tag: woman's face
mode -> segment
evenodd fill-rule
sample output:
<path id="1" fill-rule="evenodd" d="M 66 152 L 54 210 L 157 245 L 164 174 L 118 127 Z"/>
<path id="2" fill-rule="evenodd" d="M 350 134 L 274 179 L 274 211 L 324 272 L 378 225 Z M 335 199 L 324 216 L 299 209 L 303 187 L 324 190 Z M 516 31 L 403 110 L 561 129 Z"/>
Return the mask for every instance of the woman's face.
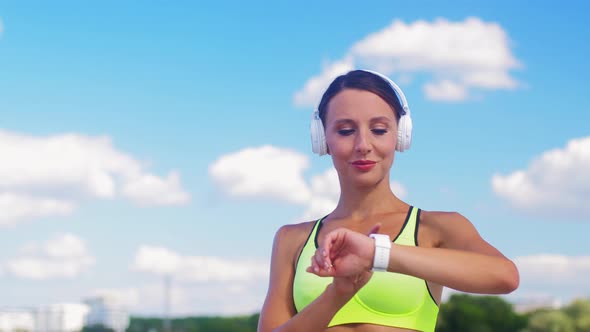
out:
<path id="1" fill-rule="evenodd" d="M 335 167 L 342 181 L 350 181 L 359 186 L 372 186 L 385 179 L 389 184 L 389 172 L 394 160 L 394 155 L 397 138 L 397 126 L 396 115 L 390 106 L 377 95 L 369 91 L 353 89 L 345 89 L 333 97 L 328 104 L 325 120 L 326 142 Z"/>

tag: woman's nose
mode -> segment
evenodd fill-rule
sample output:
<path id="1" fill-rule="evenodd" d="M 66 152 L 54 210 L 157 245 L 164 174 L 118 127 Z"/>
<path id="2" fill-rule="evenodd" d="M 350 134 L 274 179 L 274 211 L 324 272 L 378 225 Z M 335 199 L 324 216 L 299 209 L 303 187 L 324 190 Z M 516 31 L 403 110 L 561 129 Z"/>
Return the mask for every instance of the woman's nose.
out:
<path id="1" fill-rule="evenodd" d="M 369 135 L 360 129 L 355 140 L 355 148 L 356 152 L 361 153 L 359 154 L 365 155 L 371 152 L 371 147 L 370 138 L 366 136 Z"/>

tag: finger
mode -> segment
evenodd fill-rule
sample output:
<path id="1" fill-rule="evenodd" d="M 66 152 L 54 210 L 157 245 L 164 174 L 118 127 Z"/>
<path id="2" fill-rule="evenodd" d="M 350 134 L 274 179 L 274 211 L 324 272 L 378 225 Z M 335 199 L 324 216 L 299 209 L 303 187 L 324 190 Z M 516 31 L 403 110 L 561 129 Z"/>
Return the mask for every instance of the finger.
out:
<path id="1" fill-rule="evenodd" d="M 310 257 L 310 265 L 307 269 L 309 273 L 310 272 L 314 273 L 319 272 L 320 269 L 315 260 L 315 255 Z"/>
<path id="2" fill-rule="evenodd" d="M 310 266 L 311 267 L 306 268 L 306 272 L 314 274 L 321 277 L 327 277 L 334 276 L 333 273 L 333 269 L 332 271 L 328 271 L 323 269 L 318 269 L 316 270 Z"/>
<path id="3" fill-rule="evenodd" d="M 325 252 L 323 248 L 318 248 L 312 257 L 312 261 L 314 270 L 318 272 L 322 270 L 326 270 L 328 271 L 332 268 L 332 264 L 330 260 L 325 256 Z"/>
<path id="4" fill-rule="evenodd" d="M 332 268 L 334 267 L 334 257 L 335 257 L 333 249 L 334 248 L 333 243 L 329 243 L 328 245 L 328 249 L 325 252 L 326 257 L 325 258 L 328 263 L 329 263 L 331 269 Z"/>
<path id="5" fill-rule="evenodd" d="M 338 229 L 338 233 L 334 233 L 334 237 L 330 243 L 329 253 L 329 257 L 332 263 L 333 264 L 335 263 L 334 262 L 340 254 L 343 248 L 344 243 L 343 239 L 344 239 L 348 230 L 342 229 Z"/>
<path id="6" fill-rule="evenodd" d="M 371 228 L 367 234 L 368 235 L 375 233 L 377 233 L 381 227 L 381 223 L 378 223 L 371 227 Z"/>
<path id="7" fill-rule="evenodd" d="M 336 249 L 338 249 L 339 244 L 343 241 L 340 240 L 342 239 L 344 235 L 348 230 L 341 228 L 334 230 L 327 234 L 322 244 L 322 248 L 325 249 L 325 254 L 326 256 L 330 256 L 331 252 Z"/>
<path id="8" fill-rule="evenodd" d="M 323 260 L 324 268 L 329 271 L 333 268 L 333 263 L 330 257 L 329 253 L 332 247 L 331 243 L 328 243 L 327 245 L 327 249 L 323 248 L 322 247 L 321 253 Z"/>
<path id="9" fill-rule="evenodd" d="M 313 257 L 314 258 L 314 262 L 320 269 L 324 269 L 328 268 L 326 266 L 322 248 L 318 248 L 315 253 Z"/>
<path id="10" fill-rule="evenodd" d="M 323 259 L 323 263 L 326 269 L 330 270 L 333 266 L 334 250 L 337 250 L 337 245 L 335 248 L 335 244 L 341 236 L 342 229 L 338 229 L 328 233 L 320 244 L 318 249 Z"/>

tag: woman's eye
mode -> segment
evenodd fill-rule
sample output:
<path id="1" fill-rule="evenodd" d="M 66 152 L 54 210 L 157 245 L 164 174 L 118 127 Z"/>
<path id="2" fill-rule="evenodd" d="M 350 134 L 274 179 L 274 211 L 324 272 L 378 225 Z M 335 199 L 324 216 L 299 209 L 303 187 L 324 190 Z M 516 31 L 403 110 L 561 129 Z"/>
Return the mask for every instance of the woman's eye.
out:
<path id="1" fill-rule="evenodd" d="M 338 129 L 338 134 L 342 135 L 343 136 L 348 136 L 354 133 L 354 129 L 340 129 L 339 131 Z"/>
<path id="2" fill-rule="evenodd" d="M 386 129 L 372 129 L 372 132 L 377 135 L 383 135 L 387 133 L 389 131 Z"/>

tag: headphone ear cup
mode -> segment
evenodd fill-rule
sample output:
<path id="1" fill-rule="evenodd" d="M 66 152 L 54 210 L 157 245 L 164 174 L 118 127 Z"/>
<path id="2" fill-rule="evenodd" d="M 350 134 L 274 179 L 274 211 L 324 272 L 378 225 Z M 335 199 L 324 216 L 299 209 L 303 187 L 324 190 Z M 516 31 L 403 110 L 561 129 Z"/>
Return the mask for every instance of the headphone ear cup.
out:
<path id="1" fill-rule="evenodd" d="M 324 128 L 320 118 L 319 117 L 319 112 L 315 111 L 312 116 L 311 124 L 310 128 L 312 145 L 312 151 L 317 154 L 321 156 L 327 154 L 327 147 Z"/>
<path id="2" fill-rule="evenodd" d="M 396 147 L 396 151 L 402 152 L 410 148 L 411 144 L 412 136 L 412 121 L 408 111 L 407 113 L 400 117 L 398 125 L 398 137 Z"/>

